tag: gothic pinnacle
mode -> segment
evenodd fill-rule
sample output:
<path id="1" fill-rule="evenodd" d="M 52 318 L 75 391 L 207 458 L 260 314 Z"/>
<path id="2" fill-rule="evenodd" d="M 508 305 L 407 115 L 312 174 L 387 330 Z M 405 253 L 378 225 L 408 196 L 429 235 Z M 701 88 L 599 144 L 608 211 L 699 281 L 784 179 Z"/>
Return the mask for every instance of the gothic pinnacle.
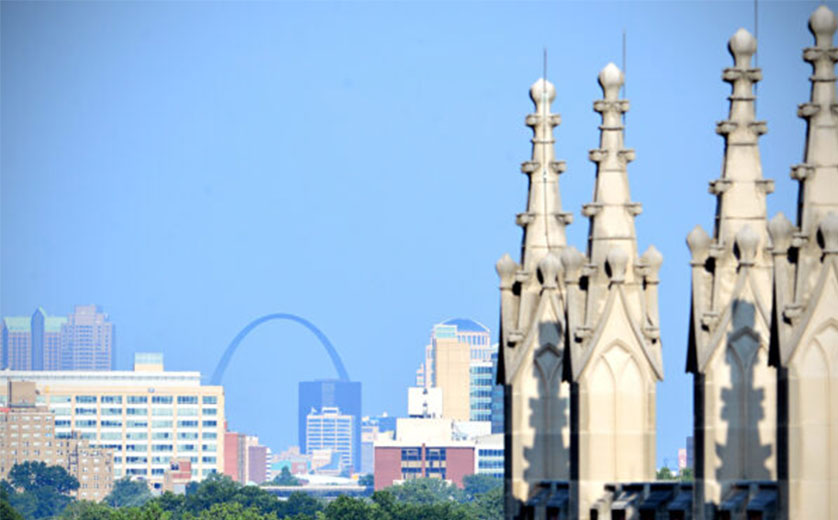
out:
<path id="1" fill-rule="evenodd" d="M 606 255 L 614 247 L 621 247 L 633 264 L 637 258 L 637 248 L 634 224 L 634 217 L 642 211 L 639 204 L 631 202 L 626 165 L 634 158 L 634 151 L 623 147 L 624 129 L 621 121 L 623 113 L 629 110 L 628 100 L 619 99 L 619 91 L 624 81 L 623 74 L 615 64 L 609 63 L 599 74 L 598 79 L 603 91 L 603 99 L 594 102 L 594 110 L 602 115 L 600 147 L 589 152 L 589 159 L 597 165 L 593 203 L 583 205 L 583 215 L 590 217 L 589 249 L 590 262 L 603 269 Z M 631 277 L 631 269 L 627 275 Z"/>
<path id="2" fill-rule="evenodd" d="M 522 171 L 529 176 L 529 187 L 527 211 L 518 215 L 517 221 L 524 229 L 524 240 L 522 254 L 522 267 L 525 272 L 533 273 L 540 260 L 550 251 L 559 252 L 566 243 L 565 226 L 571 222 L 570 214 L 562 212 L 558 181 L 558 176 L 565 170 L 565 162 L 555 160 L 553 128 L 560 124 L 560 115 L 550 113 L 550 106 L 556 95 L 555 86 L 544 78 L 536 81 L 530 88 L 530 96 L 535 105 L 535 113 L 528 115 L 525 123 L 533 129 L 531 160 L 522 163 Z"/>
<path id="3" fill-rule="evenodd" d="M 765 196 L 773 190 L 773 181 L 763 179 L 757 138 L 766 131 L 765 122 L 755 121 L 755 103 L 754 86 L 761 78 L 761 70 L 751 66 L 751 59 L 757 48 L 757 41 L 746 29 L 739 29 L 730 40 L 728 46 L 735 65 L 725 69 L 721 78 L 732 85 L 728 119 L 718 123 L 716 131 L 726 140 L 722 177 L 710 182 L 710 192 L 716 195 L 718 208 L 714 235 L 717 243 L 726 249 L 726 253 L 731 253 L 734 238 L 742 226 L 755 220 L 764 220 L 766 215 Z M 760 236 L 761 240 L 765 238 L 765 225 L 759 225 L 754 231 Z"/>
<path id="4" fill-rule="evenodd" d="M 806 49 L 803 54 L 804 60 L 812 64 L 813 70 L 810 101 L 799 106 L 798 115 L 807 121 L 807 139 L 804 163 L 792 167 L 792 178 L 801 182 L 800 189 L 799 225 L 804 237 L 813 238 L 819 222 L 827 213 L 838 211 L 838 144 L 838 104 L 835 87 L 835 64 L 838 59 L 838 49 L 832 44 L 838 23 L 834 13 L 823 4 L 810 16 L 809 27 L 815 38 L 815 46 Z"/>

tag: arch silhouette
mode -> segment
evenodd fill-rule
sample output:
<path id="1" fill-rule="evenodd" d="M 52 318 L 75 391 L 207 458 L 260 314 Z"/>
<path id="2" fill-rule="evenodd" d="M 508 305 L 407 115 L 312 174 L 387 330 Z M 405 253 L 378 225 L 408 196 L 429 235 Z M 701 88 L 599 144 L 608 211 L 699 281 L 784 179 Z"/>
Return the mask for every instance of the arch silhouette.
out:
<path id="1" fill-rule="evenodd" d="M 339 355 L 325 334 L 309 321 L 301 317 L 292 314 L 282 313 L 275 313 L 266 315 L 256 319 L 251 322 L 239 332 L 229 345 L 225 351 L 216 367 L 211 380 L 211 385 L 220 385 L 225 371 L 233 355 L 241 342 L 253 329 L 265 322 L 275 320 L 288 320 L 301 324 L 314 334 L 324 347 L 329 355 L 341 381 L 349 381 L 349 377 L 347 372 Z"/>

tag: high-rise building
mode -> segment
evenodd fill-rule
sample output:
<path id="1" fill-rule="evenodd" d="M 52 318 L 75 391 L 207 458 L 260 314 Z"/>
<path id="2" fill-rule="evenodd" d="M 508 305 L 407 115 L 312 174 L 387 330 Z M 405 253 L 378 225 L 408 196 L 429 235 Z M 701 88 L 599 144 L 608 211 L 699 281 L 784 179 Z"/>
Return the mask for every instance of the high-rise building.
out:
<path id="1" fill-rule="evenodd" d="M 98 312 L 96 306 L 77 306 L 74 314 L 67 317 L 49 316 L 41 306 L 29 317 L 6 317 L 2 321 L 2 354 L 0 356 L 0 367 L 16 370 L 106 370 L 113 368 L 113 325 L 107 321 L 107 316 Z"/>
<path id="2" fill-rule="evenodd" d="M 110 370 L 115 368 L 114 343 L 114 329 L 106 314 L 102 313 L 100 308 L 95 305 L 77 305 L 62 328 L 62 339 L 61 366 L 62 370 Z"/>
<path id="3" fill-rule="evenodd" d="M 355 444 L 353 436 L 355 429 L 355 417 L 341 412 L 338 407 L 324 407 L 319 410 L 312 409 L 306 417 L 306 448 L 308 453 L 327 449 L 339 455 L 342 468 L 349 469 L 354 469 L 354 461 L 360 457 L 353 451 Z"/>
<path id="4" fill-rule="evenodd" d="M 425 349 L 425 358 L 417 372 L 416 387 L 441 388 L 443 404 L 442 416 L 458 420 L 492 421 L 493 394 L 496 387 L 493 373 L 496 366 L 496 350 L 491 344 L 489 330 L 480 323 L 467 319 L 451 319 L 433 326 L 430 343 Z"/>
<path id="5" fill-rule="evenodd" d="M 25 462 L 42 462 L 48 465 L 56 465 L 64 468 L 79 481 L 79 488 L 74 494 L 76 499 L 98 501 L 111 492 L 113 479 L 113 455 L 110 449 L 93 448 L 87 439 L 82 438 L 75 432 L 63 438 L 56 437 L 55 414 L 45 406 L 39 405 L 35 383 L 25 381 L 7 382 L 6 406 L 0 408 L 0 479 L 5 479 L 14 465 Z"/>
<path id="6" fill-rule="evenodd" d="M 128 476 L 145 479 L 159 489 L 172 458 L 186 458 L 190 461 L 194 480 L 200 480 L 210 473 L 220 472 L 223 464 L 224 404 L 223 388 L 219 386 L 202 386 L 200 372 L 164 372 L 161 354 L 137 354 L 134 371 L 0 371 L 0 408 L 9 402 L 4 387 L 9 381 L 32 381 L 37 389 L 36 404 L 47 407 L 55 416 L 55 439 L 68 439 L 75 435 L 90 442 L 91 447 L 113 449 L 113 477 Z"/>
<path id="7" fill-rule="evenodd" d="M 320 380 L 316 381 L 300 382 L 298 388 L 299 393 L 298 424 L 299 443 L 302 452 L 308 455 L 312 453 L 307 444 L 306 428 L 308 415 L 312 410 L 320 411 L 326 408 L 337 408 L 342 415 L 352 416 L 352 452 L 351 466 L 353 471 L 359 471 L 361 463 L 360 453 L 361 433 L 361 383 L 357 382 L 334 380 Z"/>

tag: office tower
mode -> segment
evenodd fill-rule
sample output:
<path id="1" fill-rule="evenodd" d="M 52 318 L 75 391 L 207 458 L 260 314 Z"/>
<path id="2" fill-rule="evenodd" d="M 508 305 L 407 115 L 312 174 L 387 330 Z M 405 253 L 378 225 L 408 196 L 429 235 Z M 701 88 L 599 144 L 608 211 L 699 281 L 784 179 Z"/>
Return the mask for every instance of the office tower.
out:
<path id="1" fill-rule="evenodd" d="M 39 403 L 35 383 L 27 381 L 10 382 L 6 383 L 6 406 L 0 407 L 0 480 L 7 478 L 9 471 L 17 464 L 30 461 L 60 466 L 79 481 L 79 488 L 74 493 L 75 499 L 82 500 L 100 501 L 111 491 L 113 479 L 113 455 L 111 450 L 91 447 L 89 441 L 74 433 L 60 438 L 56 438 L 55 414 Z"/>
<path id="2" fill-rule="evenodd" d="M 102 313 L 96 305 L 77 305 L 62 328 L 62 344 L 61 361 L 63 370 L 110 370 L 114 368 L 114 329 L 106 314 Z"/>
<path id="3" fill-rule="evenodd" d="M 352 470 L 356 460 L 360 460 L 360 454 L 354 451 L 356 443 L 354 435 L 356 418 L 351 415 L 343 413 L 336 407 L 323 407 L 319 410 L 312 409 L 306 416 L 306 447 L 307 453 L 312 453 L 318 450 L 329 450 L 339 455 L 341 467 L 345 470 Z"/>
<path id="4" fill-rule="evenodd" d="M 298 438 L 301 450 L 304 454 L 312 454 L 307 445 L 306 425 L 308 415 L 312 410 L 319 411 L 326 407 L 337 408 L 340 413 L 352 417 L 352 455 L 351 466 L 353 471 L 359 471 L 361 462 L 360 454 L 361 432 L 361 382 L 356 382 L 333 380 L 317 380 L 319 381 L 300 382 L 298 388 L 299 397 L 298 420 Z"/>
<path id="5" fill-rule="evenodd" d="M 224 394 L 221 386 L 201 386 L 201 373 L 164 371 L 161 354 L 137 354 L 134 371 L 0 371 L 0 408 L 9 402 L 4 389 L 8 382 L 32 381 L 37 389 L 36 403 L 49 409 L 55 416 L 55 439 L 68 439 L 75 435 L 90 442 L 91 447 L 113 449 L 113 474 L 116 479 L 125 476 L 145 479 L 158 489 L 162 486 L 164 474 L 173 458 L 187 458 L 191 463 L 194 480 L 201 480 L 209 474 L 221 471 L 224 458 Z"/>
<path id="6" fill-rule="evenodd" d="M 32 370 L 32 346 L 31 319 L 24 317 L 5 317 L 2 321 L 2 367 L 14 370 Z"/>
<path id="7" fill-rule="evenodd" d="M 417 386 L 433 387 L 442 389 L 443 407 L 442 416 L 458 420 L 491 420 L 491 394 L 494 383 L 491 379 L 493 350 L 490 341 L 490 331 L 483 325 L 468 319 L 450 319 L 433 327 L 430 344 L 425 348 L 425 358 L 417 373 Z"/>

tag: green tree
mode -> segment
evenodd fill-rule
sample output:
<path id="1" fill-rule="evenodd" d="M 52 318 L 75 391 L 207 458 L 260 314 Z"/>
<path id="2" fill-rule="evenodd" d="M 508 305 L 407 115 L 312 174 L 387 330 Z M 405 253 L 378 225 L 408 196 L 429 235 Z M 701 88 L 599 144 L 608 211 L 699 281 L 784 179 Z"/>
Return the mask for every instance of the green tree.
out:
<path id="1" fill-rule="evenodd" d="M 24 520 L 24 517 L 12 507 L 8 500 L 9 496 L 8 485 L 4 480 L 0 484 L 0 519 L 5 520 Z"/>
<path id="2" fill-rule="evenodd" d="M 51 517 L 60 514 L 73 499 L 67 495 L 79 488 L 78 480 L 60 466 L 49 466 L 42 462 L 34 462 L 30 461 L 14 465 L 7 476 L 12 487 L 19 492 L 9 493 L 9 504 L 29 520 Z"/>
<path id="3" fill-rule="evenodd" d="M 366 520 L 371 519 L 372 515 L 373 506 L 368 505 L 364 500 L 352 498 L 344 495 L 331 502 L 326 506 L 325 515 L 328 520 Z"/>
<path id="4" fill-rule="evenodd" d="M 673 480 L 676 478 L 672 472 L 668 467 L 664 466 L 657 471 L 656 476 L 656 480 Z"/>
<path id="5" fill-rule="evenodd" d="M 288 467 L 283 467 L 280 474 L 276 476 L 273 480 L 268 483 L 269 485 L 286 486 L 300 486 L 302 485 L 299 479 L 298 479 L 291 474 Z"/>
<path id="6" fill-rule="evenodd" d="M 692 482 L 694 479 L 694 469 L 687 467 L 680 470 L 678 477 L 680 481 L 687 482 Z"/>
<path id="7" fill-rule="evenodd" d="M 463 478 L 464 492 L 467 500 L 474 500 L 477 496 L 488 492 L 496 488 L 502 487 L 503 482 L 499 479 L 490 475 L 480 474 L 471 474 L 473 475 L 468 475 Z"/>
<path id="8" fill-rule="evenodd" d="M 194 516 L 190 513 L 184 514 L 184 520 L 277 520 L 276 513 L 264 514 L 254 507 L 246 508 L 239 503 L 233 502 L 226 502 L 224 503 L 214 504 L 210 509 L 201 511 L 199 515 Z"/>
<path id="9" fill-rule="evenodd" d="M 104 498 L 104 502 L 113 507 L 121 507 L 142 506 L 153 497 L 145 481 L 137 480 L 131 480 L 128 476 L 114 482 L 112 491 Z"/>
<path id="10" fill-rule="evenodd" d="M 503 489 L 501 486 L 497 486 L 484 493 L 477 495 L 475 499 L 471 504 L 472 517 L 476 520 L 502 520 L 504 513 L 504 502 Z"/>
<path id="11" fill-rule="evenodd" d="M 442 503 L 452 501 L 462 501 L 463 497 L 463 492 L 454 485 L 440 479 L 430 478 L 417 478 L 405 481 L 403 484 L 392 486 L 387 489 L 397 501 L 409 504 L 431 504 Z"/>
<path id="12" fill-rule="evenodd" d="M 80 501 L 69 504 L 58 517 L 60 520 L 115 520 L 119 515 L 108 505 L 96 503 L 91 501 Z"/>

